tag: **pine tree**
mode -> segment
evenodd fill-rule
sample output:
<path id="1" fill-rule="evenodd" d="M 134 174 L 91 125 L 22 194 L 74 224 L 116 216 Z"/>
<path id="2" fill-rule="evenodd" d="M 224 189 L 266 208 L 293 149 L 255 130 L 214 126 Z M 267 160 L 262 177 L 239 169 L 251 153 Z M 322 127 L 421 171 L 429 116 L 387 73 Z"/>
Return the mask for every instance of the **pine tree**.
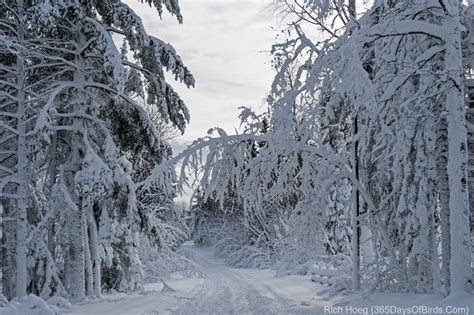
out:
<path id="1" fill-rule="evenodd" d="M 162 141 L 150 118 L 135 96 L 147 100 L 147 106 L 156 106 L 162 120 L 183 132 L 190 115 L 183 102 L 165 79 L 165 70 L 173 73 L 176 79 L 191 87 L 195 80 L 171 46 L 147 34 L 139 17 L 125 3 L 114 1 L 100 1 L 72 2 L 35 0 L 22 2 L 2 3 L 2 27 L 9 36 L 2 37 L 2 86 L 8 86 L 2 97 L 2 153 L 6 163 L 2 163 L 2 205 L 8 207 L 3 218 L 11 218 L 5 231 L 7 266 L 17 277 L 16 284 L 7 282 L 5 286 L 13 294 L 20 296 L 30 292 L 46 297 L 52 294 L 67 295 L 74 301 L 83 300 L 86 296 L 99 296 L 108 271 L 103 269 L 111 253 L 115 270 L 121 270 L 122 282 L 115 288 L 121 290 L 137 290 L 143 287 L 143 269 L 137 253 L 138 235 L 149 233 L 145 228 L 140 229 L 141 211 L 137 203 L 137 189 L 132 169 L 141 165 L 131 165 L 127 158 L 129 148 L 123 142 L 125 135 L 123 130 L 113 128 L 114 113 L 125 119 L 132 130 L 141 130 L 132 139 L 137 145 L 133 149 L 137 160 L 142 148 L 148 146 L 151 153 L 159 156 L 152 164 L 170 156 L 169 145 Z M 177 1 L 148 1 L 162 15 L 164 8 L 182 21 Z M 131 50 L 133 60 L 124 59 L 110 33 L 121 35 Z M 165 209 L 175 209 L 171 195 L 163 204 Z M 26 247 L 25 238 L 32 235 L 37 240 Z M 164 237 L 175 232 L 160 226 Z M 26 266 L 26 258 L 35 257 L 33 266 Z M 131 82 L 125 82 L 129 74 L 134 78 Z M 16 15 L 22 17 L 24 11 L 24 20 L 15 20 Z M 149 213 L 150 219 L 154 219 L 157 213 Z M 170 220 L 170 227 L 173 217 L 164 217 L 164 221 Z M 130 112 L 137 120 L 129 121 Z"/>

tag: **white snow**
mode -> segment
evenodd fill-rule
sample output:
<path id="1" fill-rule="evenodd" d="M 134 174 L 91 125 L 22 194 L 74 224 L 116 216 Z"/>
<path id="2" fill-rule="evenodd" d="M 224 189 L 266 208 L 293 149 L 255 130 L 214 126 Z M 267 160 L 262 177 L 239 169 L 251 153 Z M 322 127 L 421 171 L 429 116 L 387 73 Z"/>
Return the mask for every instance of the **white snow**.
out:
<path id="1" fill-rule="evenodd" d="M 202 267 L 206 274 L 205 278 L 184 278 L 181 273 L 174 273 L 165 281 L 173 290 L 162 291 L 163 283 L 154 283 L 146 285 L 142 293 L 132 295 L 120 294 L 105 295 L 102 299 L 73 306 L 71 311 L 63 312 L 70 315 L 115 314 L 140 315 L 163 314 L 194 314 L 199 315 L 226 314 L 329 314 L 333 311 L 343 310 L 341 314 L 350 314 L 349 308 L 371 311 L 376 306 L 387 306 L 398 311 L 416 307 L 437 308 L 446 311 L 448 307 L 461 307 L 474 309 L 474 297 L 466 296 L 455 299 L 444 299 L 440 296 L 432 295 L 398 294 L 376 294 L 369 296 L 354 295 L 331 297 L 325 297 L 323 293 L 328 287 L 310 281 L 310 276 L 293 276 L 275 277 L 274 271 L 267 269 L 239 269 L 228 266 L 222 258 L 215 258 L 213 247 L 199 247 L 187 242 L 184 247 L 192 259 Z"/>
<path id="2" fill-rule="evenodd" d="M 0 306 L 0 314 L 5 315 L 53 315 L 57 313 L 54 310 L 54 306 L 49 305 L 42 299 L 36 296 L 31 294 L 23 297 L 19 299 L 15 299 L 8 304 L 4 307 Z"/>
<path id="3" fill-rule="evenodd" d="M 194 87 L 194 77 L 171 45 L 148 34 L 139 15 L 121 1 L 54 1 L 34 8 L 36 1 L 17 0 L 0 18 L 0 55 L 6 57 L 0 65 L 0 199 L 2 250 L 0 314 L 365 314 L 468 314 L 473 309 L 474 121 L 474 13 L 459 0 L 399 1 L 376 1 L 356 20 L 356 0 L 327 0 L 275 1 L 274 13 L 296 20 L 286 26 L 271 51 L 275 78 L 266 100 L 268 109 L 258 115 L 249 107 L 242 107 L 240 130 L 230 133 L 217 126 L 173 158 L 169 133 L 183 132 L 190 118 L 188 109 L 165 75 L 166 71 L 187 87 Z M 191 203 L 192 230 L 174 198 L 189 186 L 195 189 Z M 182 23 L 178 0 L 146 0 L 161 15 L 165 8 Z M 115 35 L 124 39 L 119 49 Z"/>
<path id="4" fill-rule="evenodd" d="M 274 277 L 274 272 L 270 270 L 246 269 L 239 269 L 227 266 L 223 259 L 215 258 L 213 249 L 186 244 L 185 249 L 193 260 L 205 270 L 206 275 L 204 279 L 198 278 L 183 278 L 180 273 L 175 273 L 165 281 L 174 291 L 161 292 L 164 284 L 154 283 L 145 286 L 145 291 L 136 295 L 116 294 L 106 295 L 98 301 L 91 301 L 72 307 L 71 315 L 110 314 L 142 315 L 147 314 L 317 314 L 322 311 L 322 307 L 330 304 L 315 294 L 326 287 L 311 282 L 309 276 L 287 276 L 279 278 Z"/>

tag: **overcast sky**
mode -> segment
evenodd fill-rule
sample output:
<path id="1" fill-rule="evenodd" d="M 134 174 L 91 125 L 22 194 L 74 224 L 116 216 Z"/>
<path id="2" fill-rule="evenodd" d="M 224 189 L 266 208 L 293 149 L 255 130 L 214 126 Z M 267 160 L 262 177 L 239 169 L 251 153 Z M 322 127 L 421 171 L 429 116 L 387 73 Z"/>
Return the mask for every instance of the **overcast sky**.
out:
<path id="1" fill-rule="evenodd" d="M 269 51 L 275 40 L 276 31 L 271 28 L 275 24 L 268 6 L 272 0 L 179 0 L 184 21 L 180 26 L 175 18 L 166 13 L 161 21 L 156 11 L 136 0 L 128 0 L 127 2 L 142 19 L 149 33 L 173 45 L 195 77 L 197 86 L 193 89 L 188 89 L 174 82 L 172 84 L 186 103 L 190 111 L 191 121 L 184 136 L 178 139 L 174 151 L 179 151 L 182 145 L 206 134 L 209 128 L 218 126 L 230 131 L 239 124 L 238 117 L 238 106 L 250 106 L 257 109 L 261 108 L 272 81 L 274 73 L 270 65 Z"/>

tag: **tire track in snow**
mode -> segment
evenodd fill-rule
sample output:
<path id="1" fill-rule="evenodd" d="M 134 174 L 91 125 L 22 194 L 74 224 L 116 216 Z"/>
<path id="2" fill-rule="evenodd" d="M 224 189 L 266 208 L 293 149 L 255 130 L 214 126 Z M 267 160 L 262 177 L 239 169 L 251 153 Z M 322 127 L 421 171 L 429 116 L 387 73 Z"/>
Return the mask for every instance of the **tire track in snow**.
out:
<path id="1" fill-rule="evenodd" d="M 316 314 L 314 311 L 304 310 L 291 300 L 280 296 L 268 286 L 264 284 L 252 279 L 250 275 L 240 273 L 237 269 L 226 266 L 223 260 L 215 258 L 211 250 L 203 248 L 193 247 L 187 249 L 192 252 L 194 261 L 202 266 L 207 271 L 207 278 L 201 289 L 199 294 L 197 294 L 188 302 L 183 304 L 170 314 L 177 315 L 254 315 L 293 314 Z"/>

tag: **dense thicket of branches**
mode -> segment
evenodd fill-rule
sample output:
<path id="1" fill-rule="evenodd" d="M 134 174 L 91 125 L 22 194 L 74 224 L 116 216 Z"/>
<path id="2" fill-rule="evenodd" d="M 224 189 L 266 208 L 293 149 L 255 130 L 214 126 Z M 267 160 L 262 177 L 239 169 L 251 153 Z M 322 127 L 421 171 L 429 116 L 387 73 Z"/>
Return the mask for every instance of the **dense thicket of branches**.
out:
<path id="1" fill-rule="evenodd" d="M 471 248 L 472 244 L 468 213 L 474 211 L 469 202 L 468 153 L 468 131 L 466 127 L 467 98 L 472 62 L 473 10 L 458 0 L 394 1 L 378 0 L 355 16 L 355 1 L 304 0 L 278 1 L 274 4 L 288 23 L 286 40 L 274 46 L 272 51 L 277 72 L 269 99 L 269 111 L 260 117 L 247 109 L 242 111 L 243 131 L 236 135 L 229 135 L 216 127 L 209 136 L 198 140 L 175 159 L 183 162 L 182 182 L 186 182 L 186 168 L 197 169 L 202 165 L 195 234 L 200 241 L 222 230 L 246 237 L 228 237 L 227 255 L 236 263 L 239 256 L 273 263 L 276 256 L 280 268 L 307 273 L 308 263 L 325 260 L 339 264 L 341 255 L 352 258 L 352 266 L 347 266 L 348 278 L 357 290 L 360 275 L 366 288 L 384 291 L 461 294 L 472 290 Z M 156 183 L 167 163 L 156 169 L 146 183 Z M 225 247 L 217 236 L 213 241 Z"/>

